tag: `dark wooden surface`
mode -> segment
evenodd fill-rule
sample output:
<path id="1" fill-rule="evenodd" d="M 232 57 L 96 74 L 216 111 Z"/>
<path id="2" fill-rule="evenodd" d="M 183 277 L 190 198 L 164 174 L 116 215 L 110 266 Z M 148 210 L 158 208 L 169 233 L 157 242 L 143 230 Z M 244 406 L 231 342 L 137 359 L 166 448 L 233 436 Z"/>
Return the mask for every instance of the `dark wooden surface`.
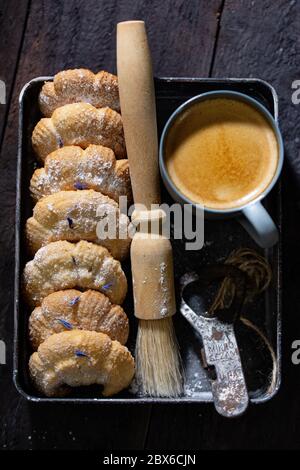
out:
<path id="1" fill-rule="evenodd" d="M 300 144 L 299 108 L 291 103 L 291 82 L 299 78 L 300 26 L 300 2 L 284 0 L 163 0 L 77 0 L 73 1 L 51 0 L 0 0 L 0 78 L 7 84 L 7 106 L 0 105 L 0 202 L 1 206 L 0 233 L 1 252 L 0 261 L 0 339 L 5 340 L 7 347 L 7 366 L 0 365 L 0 448 L 15 449 L 193 449 L 300 448 L 300 366 L 291 365 L 291 341 L 300 338 L 300 227 L 299 198 L 300 165 L 297 161 Z M 199 76 L 260 77 L 274 85 L 279 93 L 280 119 L 287 151 L 287 162 L 283 175 L 284 241 L 283 378 L 282 388 L 276 398 L 264 405 L 251 406 L 246 415 L 234 421 L 227 421 L 218 416 L 211 406 L 156 406 L 132 407 L 44 406 L 30 405 L 16 393 L 12 382 L 14 224 L 18 113 L 18 96 L 23 84 L 35 76 L 53 74 L 63 68 L 82 66 L 97 70 L 103 68 L 115 71 L 115 24 L 124 19 L 144 19 L 147 24 L 156 75 Z"/>

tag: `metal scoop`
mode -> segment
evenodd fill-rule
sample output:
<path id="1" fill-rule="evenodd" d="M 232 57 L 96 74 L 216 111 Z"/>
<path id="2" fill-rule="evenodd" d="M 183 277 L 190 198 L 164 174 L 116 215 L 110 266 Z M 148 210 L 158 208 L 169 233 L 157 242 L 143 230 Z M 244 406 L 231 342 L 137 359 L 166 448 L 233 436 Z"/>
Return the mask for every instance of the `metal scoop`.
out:
<path id="1" fill-rule="evenodd" d="M 237 268 L 225 265 L 205 267 L 199 274 L 193 273 L 185 274 L 181 279 L 181 305 L 180 310 L 182 314 L 191 325 L 201 336 L 203 345 L 202 358 L 205 367 L 210 373 L 214 403 L 216 410 L 225 417 L 233 417 L 241 415 L 247 408 L 249 399 L 239 352 L 234 330 L 234 321 L 238 318 L 244 299 L 246 280 L 243 273 Z M 215 316 L 209 316 L 202 301 L 200 308 L 202 314 L 196 314 L 192 308 L 188 305 L 184 298 L 185 290 L 191 283 L 198 282 L 206 284 L 229 276 L 235 282 L 235 294 L 230 307 L 214 312 Z"/>

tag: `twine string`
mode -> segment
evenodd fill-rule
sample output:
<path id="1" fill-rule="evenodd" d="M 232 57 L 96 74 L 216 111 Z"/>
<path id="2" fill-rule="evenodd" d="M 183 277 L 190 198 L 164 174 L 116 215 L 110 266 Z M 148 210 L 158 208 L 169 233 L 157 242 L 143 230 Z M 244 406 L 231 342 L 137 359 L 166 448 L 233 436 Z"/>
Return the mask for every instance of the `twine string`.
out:
<path id="1" fill-rule="evenodd" d="M 233 265 L 243 271 L 247 277 L 246 293 L 244 303 L 244 305 L 254 301 L 256 297 L 264 292 L 270 284 L 272 277 L 272 270 L 267 260 L 254 250 L 247 248 L 241 248 L 232 252 L 226 260 L 225 264 Z M 233 300 L 235 292 L 235 285 L 232 278 L 227 277 L 223 280 L 211 307 L 208 313 L 213 314 L 216 310 L 228 308 Z M 277 375 L 277 364 L 276 355 L 271 343 L 261 329 L 244 316 L 240 316 L 240 319 L 244 325 L 253 330 L 261 339 L 265 344 L 270 354 L 272 361 L 272 371 L 269 378 L 269 384 L 267 392 L 272 391 L 276 383 Z"/>

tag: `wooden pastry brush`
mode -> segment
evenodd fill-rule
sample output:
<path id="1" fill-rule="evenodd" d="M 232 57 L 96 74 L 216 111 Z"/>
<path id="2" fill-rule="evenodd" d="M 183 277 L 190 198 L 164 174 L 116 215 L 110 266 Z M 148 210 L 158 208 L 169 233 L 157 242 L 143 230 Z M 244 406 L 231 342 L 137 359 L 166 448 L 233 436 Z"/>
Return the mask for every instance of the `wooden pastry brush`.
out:
<path id="1" fill-rule="evenodd" d="M 117 65 L 119 85 L 120 101 L 135 207 L 132 217 L 136 224 L 140 224 L 138 232 L 134 235 L 131 246 L 131 257 L 135 314 L 139 321 L 135 355 L 136 361 L 136 380 L 140 393 L 152 396 L 179 396 L 182 392 L 182 380 L 180 358 L 172 320 L 172 316 L 176 310 L 174 286 L 172 250 L 169 239 L 161 235 L 161 228 L 165 215 L 160 209 L 153 210 L 153 205 L 160 203 L 157 130 L 154 86 L 151 61 L 144 21 L 130 21 L 117 24 Z"/>

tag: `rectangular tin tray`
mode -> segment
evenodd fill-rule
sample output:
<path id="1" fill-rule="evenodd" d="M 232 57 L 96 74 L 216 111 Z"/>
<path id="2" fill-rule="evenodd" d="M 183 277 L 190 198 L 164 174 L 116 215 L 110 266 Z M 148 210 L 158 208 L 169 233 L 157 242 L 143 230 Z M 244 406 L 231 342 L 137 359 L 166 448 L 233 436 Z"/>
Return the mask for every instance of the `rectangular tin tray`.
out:
<path id="1" fill-rule="evenodd" d="M 31 385 L 28 370 L 28 362 L 31 352 L 28 340 L 28 320 L 30 312 L 21 296 L 21 277 L 24 266 L 28 259 L 23 235 L 26 219 L 32 215 L 32 204 L 29 191 L 29 182 L 37 163 L 31 147 L 31 136 L 33 128 L 41 117 L 38 105 L 38 94 L 44 82 L 54 77 L 39 77 L 26 84 L 20 94 L 18 166 L 17 180 L 16 224 L 15 277 L 15 305 L 14 309 L 15 321 L 14 350 L 14 382 L 18 390 L 26 399 L 37 402 L 118 404 L 116 403 L 192 403 L 211 402 L 212 398 L 210 382 L 200 362 L 201 343 L 199 339 L 179 312 L 174 316 L 174 321 L 186 375 L 185 395 L 177 399 L 165 398 L 138 397 L 129 391 L 125 391 L 112 398 L 102 398 L 99 394 L 99 386 L 76 389 L 67 398 L 46 398 L 39 395 Z M 270 387 L 269 377 L 272 370 L 269 353 L 252 331 L 238 328 L 237 336 L 250 397 L 252 402 L 259 403 L 269 400 L 279 389 L 281 377 L 281 241 L 272 249 L 264 250 L 264 254 L 270 262 L 273 272 L 273 281 L 264 295 L 253 304 L 249 304 L 245 313 L 249 319 L 263 331 L 274 348 L 277 360 L 276 367 L 276 378 Z M 275 90 L 265 81 L 254 79 L 209 79 L 187 78 L 160 78 L 155 80 L 157 104 L 157 114 L 159 134 L 170 115 L 180 104 L 193 96 L 209 91 L 220 89 L 240 91 L 257 99 L 278 119 L 278 102 Z M 186 272 L 197 271 L 197 267 L 224 261 L 231 251 L 240 247 L 249 247 L 260 251 L 236 220 L 205 221 L 205 246 L 198 252 L 184 251 L 184 243 L 179 240 L 172 241 L 174 257 L 176 290 L 178 291 L 179 278 Z M 265 203 L 281 233 L 281 204 L 280 185 L 278 183 L 266 199 Z M 128 346 L 133 353 L 137 323 L 133 315 L 132 291 L 130 287 L 124 307 L 129 316 L 131 331 Z M 124 269 L 131 287 L 130 268 L 129 263 L 125 263 Z M 172 203 L 168 195 L 163 189 L 163 201 Z"/>

